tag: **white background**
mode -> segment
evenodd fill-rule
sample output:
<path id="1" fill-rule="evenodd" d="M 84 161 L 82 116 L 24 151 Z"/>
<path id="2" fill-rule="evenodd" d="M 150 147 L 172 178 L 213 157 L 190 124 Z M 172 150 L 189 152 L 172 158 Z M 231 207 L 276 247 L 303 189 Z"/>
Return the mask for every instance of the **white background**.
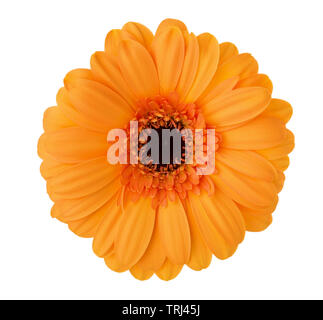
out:
<path id="1" fill-rule="evenodd" d="M 295 1 L 205 1 L 201 0 L 107 1 L 59 1 L 0 1 L 0 87 L 1 107 L 0 130 L 1 143 L 0 260 L 0 298 L 43 299 L 51 298 L 144 299 L 204 299 L 323 298 L 323 252 L 322 167 L 323 118 L 322 87 L 323 83 L 322 0 Z M 45 109 L 55 104 L 56 91 L 62 86 L 62 79 L 69 70 L 79 67 L 89 67 L 89 58 L 94 51 L 103 50 L 105 35 L 111 28 L 121 28 L 127 21 L 139 21 L 154 31 L 160 21 L 168 17 L 182 19 L 195 34 L 207 31 L 215 35 L 220 42 L 231 41 L 243 52 L 251 52 L 259 62 L 260 72 L 268 74 L 274 83 L 274 97 L 285 99 L 293 105 L 294 114 L 289 127 L 296 135 L 296 147 L 291 156 L 291 165 L 287 172 L 287 179 L 271 226 L 262 233 L 248 233 L 233 257 L 223 262 L 214 258 L 210 267 L 203 272 L 195 272 L 185 267 L 176 280 L 164 282 L 155 277 L 145 282 L 136 281 L 129 273 L 118 274 L 109 270 L 102 259 L 96 258 L 91 248 L 91 240 L 77 237 L 65 225 L 50 217 L 51 202 L 46 193 L 45 183 L 39 172 L 40 161 L 36 152 L 37 140 L 42 132 L 42 116 Z"/>

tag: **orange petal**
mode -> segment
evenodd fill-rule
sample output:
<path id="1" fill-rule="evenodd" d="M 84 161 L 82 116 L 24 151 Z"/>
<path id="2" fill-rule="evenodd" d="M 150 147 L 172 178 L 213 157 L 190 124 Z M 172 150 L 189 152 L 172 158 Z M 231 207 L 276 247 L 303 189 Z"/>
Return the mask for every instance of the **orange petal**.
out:
<path id="1" fill-rule="evenodd" d="M 282 171 L 278 171 L 278 176 L 275 182 L 276 189 L 278 193 L 282 190 L 285 180 L 285 176 L 283 172 Z"/>
<path id="2" fill-rule="evenodd" d="M 44 112 L 43 123 L 43 127 L 45 132 L 55 131 L 56 130 L 69 127 L 76 126 L 76 124 L 66 117 L 62 112 L 60 108 L 56 107 L 50 107 Z"/>
<path id="3" fill-rule="evenodd" d="M 212 203 L 208 200 L 208 204 L 210 208 L 215 205 L 217 211 L 222 214 L 222 219 L 226 220 L 226 221 L 230 227 L 234 241 L 236 241 L 238 244 L 242 242 L 245 236 L 245 226 L 243 218 L 240 211 L 238 207 L 234 201 L 218 190 L 209 198 L 212 198 Z M 213 221 L 216 222 L 218 221 L 213 214 Z M 202 201 L 205 203 L 206 198 Z"/>
<path id="4" fill-rule="evenodd" d="M 76 82 L 81 79 L 86 80 L 94 80 L 91 70 L 87 69 L 75 69 L 69 72 L 68 72 L 64 79 L 64 85 L 68 91 L 69 90 L 72 89 L 74 86 L 75 88 L 75 82 Z"/>
<path id="5" fill-rule="evenodd" d="M 237 203 L 236 204 L 240 210 L 241 213 L 242 211 L 242 207 L 244 211 L 247 211 L 253 213 L 257 215 L 268 215 L 272 214 L 275 210 L 277 206 L 279 199 L 278 195 L 276 195 L 272 202 L 269 206 L 261 208 L 255 209 L 245 207 Z"/>
<path id="6" fill-rule="evenodd" d="M 143 281 L 143 280 L 147 280 L 155 273 L 152 271 L 146 270 L 140 267 L 137 264 L 131 268 L 130 271 L 133 276 L 137 279 Z"/>
<path id="7" fill-rule="evenodd" d="M 191 88 L 197 72 L 199 61 L 199 46 L 198 41 L 195 35 L 192 33 L 185 37 L 186 44 L 184 61 L 181 75 L 177 85 L 176 91 L 177 91 L 180 97 L 180 101 L 183 101 Z"/>
<path id="8" fill-rule="evenodd" d="M 119 179 L 116 179 L 108 185 L 97 192 L 81 198 L 77 199 L 66 199 L 57 200 L 56 203 L 60 215 L 58 217 L 61 221 L 67 222 L 79 220 L 93 213 L 100 208 L 119 192 L 121 185 Z"/>
<path id="9" fill-rule="evenodd" d="M 69 94 L 66 88 L 61 88 L 58 92 L 56 97 L 57 103 L 61 112 L 63 113 L 66 118 L 70 119 L 75 123 L 80 126 L 97 132 L 101 132 L 106 134 L 106 130 L 107 131 L 105 127 L 101 127 L 98 123 L 90 119 L 83 114 L 76 110 L 72 104 L 69 98 Z"/>
<path id="10" fill-rule="evenodd" d="M 239 81 L 236 87 L 236 88 L 253 87 L 261 87 L 266 88 L 271 94 L 273 90 L 273 85 L 271 81 L 267 75 L 263 74 L 254 74 L 252 75 Z"/>
<path id="11" fill-rule="evenodd" d="M 167 207 L 160 207 L 158 214 L 158 220 L 159 234 L 164 246 L 165 251 L 166 255 L 170 260 L 172 262 L 179 265 L 188 262 L 190 254 L 190 232 L 185 210 L 184 209 L 180 201 L 177 196 L 176 201 L 169 201 Z"/>
<path id="12" fill-rule="evenodd" d="M 266 108 L 270 101 L 271 97 L 269 92 L 267 89 L 254 87 L 256 88 L 243 88 L 234 90 L 226 94 L 220 96 L 212 100 L 207 104 L 203 106 L 204 115 L 207 123 L 212 126 L 225 126 L 234 125 L 254 118 L 262 112 Z"/>
<path id="13" fill-rule="evenodd" d="M 110 201 L 107 203 L 90 215 L 78 220 L 69 222 L 68 226 L 70 230 L 76 234 L 81 237 L 89 238 L 94 237 L 99 226 L 103 218 L 109 211 Z"/>
<path id="14" fill-rule="evenodd" d="M 120 70 L 117 61 L 109 56 L 103 52 L 97 52 L 92 55 L 91 60 L 91 67 L 94 77 L 112 89 L 128 102 L 129 105 L 135 110 L 135 99 L 128 86 L 123 78 Z"/>
<path id="15" fill-rule="evenodd" d="M 112 128 L 123 128 L 133 117 L 133 111 L 127 102 L 119 95 L 111 89 L 97 82 L 86 80 L 80 80 L 79 85 L 69 91 L 69 96 L 70 100 L 76 109 L 90 119 L 98 124 L 100 127 L 109 129 Z"/>
<path id="16" fill-rule="evenodd" d="M 223 217 L 221 212 L 214 206 L 214 200 L 205 192 L 203 192 L 198 196 L 192 193 L 189 196 L 189 201 L 195 218 L 200 230 L 202 236 L 208 247 L 217 258 L 221 259 L 225 259 L 231 256 L 236 250 L 238 243 L 235 239 L 235 235 L 232 234 L 231 228 L 227 221 Z"/>
<path id="17" fill-rule="evenodd" d="M 105 205 L 106 210 L 107 214 L 105 215 L 97 229 L 96 233 L 93 240 L 93 250 L 97 256 L 102 257 L 106 256 L 112 249 L 117 230 L 118 230 L 118 225 L 121 218 L 121 207 L 117 206 L 117 202 L 115 198 L 114 198 Z"/>
<path id="18" fill-rule="evenodd" d="M 199 45 L 199 63 L 198 68 L 194 82 L 185 100 L 187 102 L 195 102 L 207 87 L 212 79 L 217 69 L 220 51 L 218 42 L 216 38 L 210 34 L 204 33 L 197 37 Z"/>
<path id="19" fill-rule="evenodd" d="M 214 99 L 220 96 L 228 93 L 232 91 L 239 79 L 238 75 L 234 77 L 230 78 L 222 82 L 218 85 L 214 87 L 209 91 L 205 91 L 205 95 L 204 92 L 199 98 L 196 103 L 203 108 L 203 106 L 207 104 Z"/>
<path id="20" fill-rule="evenodd" d="M 187 264 L 191 269 L 198 271 L 208 267 L 211 262 L 212 258 L 212 254 L 205 242 L 202 235 L 192 211 L 191 207 L 189 203 L 187 203 L 187 211 L 186 209 L 190 229 L 191 241 L 191 249 L 190 258 Z"/>
<path id="21" fill-rule="evenodd" d="M 139 23 L 135 22 L 128 22 L 123 26 L 122 30 L 126 31 L 130 34 L 139 42 L 147 48 L 149 49 L 153 40 L 154 37 L 152 32 L 145 26 Z"/>
<path id="22" fill-rule="evenodd" d="M 281 143 L 274 147 L 256 151 L 260 154 L 269 160 L 275 160 L 283 157 L 287 155 L 293 150 L 295 145 L 294 140 L 294 136 L 292 132 L 287 129 L 285 130 L 286 134 L 284 138 L 281 142 Z"/>
<path id="23" fill-rule="evenodd" d="M 114 57 L 118 56 L 119 48 L 121 41 L 126 40 L 132 39 L 133 40 L 137 40 L 130 33 L 124 30 L 116 29 L 112 29 L 107 35 L 105 41 L 105 51 L 109 56 Z"/>
<path id="24" fill-rule="evenodd" d="M 218 161 L 217 166 L 218 173 L 212 176 L 214 182 L 216 187 L 217 187 L 230 198 L 239 203 L 247 207 L 253 208 L 270 206 L 276 196 L 276 188 L 273 182 L 258 179 L 254 179 L 239 173 L 229 168 Z"/>
<path id="25" fill-rule="evenodd" d="M 253 74 L 256 74 L 258 70 L 258 63 L 251 55 L 247 53 L 242 53 L 244 54 L 235 55 L 220 65 L 219 66 L 211 82 L 204 93 L 205 94 L 210 91 L 216 86 L 222 82 L 235 76 L 239 76 L 240 80 L 241 79 L 245 78 Z"/>
<path id="26" fill-rule="evenodd" d="M 176 265 L 172 263 L 167 259 L 163 265 L 156 273 L 156 274 L 161 280 L 168 281 L 173 279 L 179 274 L 182 269 L 183 265 Z"/>
<path id="27" fill-rule="evenodd" d="M 46 146 L 47 134 L 45 133 L 43 133 L 38 140 L 37 146 L 37 150 L 38 156 L 42 159 L 49 158 L 53 158 L 49 156 L 46 150 Z"/>
<path id="28" fill-rule="evenodd" d="M 287 123 L 290 119 L 292 115 L 293 111 L 291 105 L 287 102 L 283 100 L 277 99 L 272 99 L 266 110 L 265 110 L 263 114 L 267 116 L 270 116 L 275 117 L 281 120 L 285 123 Z"/>
<path id="29" fill-rule="evenodd" d="M 120 43 L 118 60 L 121 71 L 124 78 L 130 88 L 138 99 L 143 98 L 152 97 L 156 96 L 159 92 L 159 83 L 157 71 L 153 60 L 151 56 L 147 50 L 141 45 L 137 42 L 132 40 L 125 40 Z"/>
<path id="30" fill-rule="evenodd" d="M 238 55 L 238 50 L 236 46 L 232 43 L 228 42 L 225 42 L 220 44 L 220 52 L 219 65 L 222 64 L 231 58 Z"/>
<path id="31" fill-rule="evenodd" d="M 79 127 L 71 127 L 51 132 L 46 134 L 45 143 L 46 150 L 55 160 L 63 162 L 76 162 L 96 158 L 102 156 L 106 156 L 107 150 L 107 144 L 106 135 L 98 133 Z"/>
<path id="32" fill-rule="evenodd" d="M 278 145 L 283 142 L 286 135 L 286 130 L 283 123 L 279 120 L 275 118 L 261 116 L 256 118 L 249 122 L 244 125 L 222 133 L 222 143 L 225 148 L 244 150 L 252 150 L 263 149 L 273 147 Z"/>
<path id="33" fill-rule="evenodd" d="M 164 30 L 169 28 L 170 27 L 176 27 L 180 29 L 183 33 L 187 33 L 188 32 L 187 28 L 185 24 L 179 20 L 173 19 L 168 18 L 168 19 L 163 20 L 159 25 L 156 32 L 156 36 L 163 32 L 164 32 Z"/>
<path id="34" fill-rule="evenodd" d="M 227 166 L 241 173 L 253 178 L 261 179 L 269 181 L 274 181 L 276 178 L 276 171 L 272 164 L 266 159 L 255 152 L 251 151 L 243 150 L 234 150 L 222 148 L 215 154 L 217 160 L 221 161 L 223 163 Z"/>
<path id="35" fill-rule="evenodd" d="M 63 196 L 67 199 L 78 198 L 88 195 L 99 190 L 108 184 L 113 180 L 120 175 L 121 170 L 120 166 L 110 165 L 107 161 L 106 157 L 99 158 L 83 162 L 74 166 L 68 168 L 56 176 L 48 180 L 48 183 L 52 191 Z"/>
<path id="36" fill-rule="evenodd" d="M 284 157 L 273 160 L 271 162 L 278 170 L 285 171 L 289 166 L 289 162 L 290 164 L 289 158 L 288 156 L 284 156 Z"/>
<path id="37" fill-rule="evenodd" d="M 131 267 L 141 258 L 146 250 L 151 239 L 155 220 L 155 212 L 152 208 L 150 198 L 141 198 L 134 204 L 129 202 L 121 217 L 115 239 L 115 251 L 118 258 L 122 264 Z"/>
<path id="38" fill-rule="evenodd" d="M 229 131 L 242 126 L 246 124 L 248 121 L 245 122 L 229 126 L 217 126 L 216 129 L 217 132 L 220 133 L 224 132 Z"/>
<path id="39" fill-rule="evenodd" d="M 241 212 L 243 216 L 246 226 L 247 231 L 252 232 L 259 232 L 265 230 L 272 222 L 272 215 L 270 214 L 265 215 L 257 214 L 257 211 L 242 207 L 240 207 Z"/>
<path id="40" fill-rule="evenodd" d="M 106 264 L 112 271 L 119 272 L 119 273 L 124 272 L 129 269 L 128 267 L 123 265 L 118 258 L 115 253 L 113 251 L 109 253 L 104 257 L 104 260 Z"/>
<path id="41" fill-rule="evenodd" d="M 170 27 L 163 32 L 155 37 L 152 46 L 153 53 L 157 67 L 160 84 L 160 89 L 162 94 L 166 95 L 174 91 L 176 87 L 182 70 L 184 58 L 185 45 L 183 36 L 181 32 L 178 28 L 174 27 Z"/>
<path id="42" fill-rule="evenodd" d="M 58 218 L 56 219 L 60 220 L 59 218 L 60 212 L 59 214 L 59 210 L 56 204 L 54 204 L 51 209 L 51 217 L 54 218 Z"/>
<path id="43" fill-rule="evenodd" d="M 150 270 L 155 271 L 159 270 L 162 266 L 166 258 L 161 239 L 160 238 L 158 231 L 158 220 L 156 219 L 153 233 L 149 244 L 147 248 L 147 249 L 142 257 L 136 265 L 138 267 L 145 270 Z"/>
<path id="44" fill-rule="evenodd" d="M 59 174 L 60 173 L 74 165 L 75 164 L 68 164 L 62 163 L 50 158 L 51 157 L 46 157 L 42 163 L 40 167 L 40 171 L 43 178 L 47 180 L 48 179 Z"/>

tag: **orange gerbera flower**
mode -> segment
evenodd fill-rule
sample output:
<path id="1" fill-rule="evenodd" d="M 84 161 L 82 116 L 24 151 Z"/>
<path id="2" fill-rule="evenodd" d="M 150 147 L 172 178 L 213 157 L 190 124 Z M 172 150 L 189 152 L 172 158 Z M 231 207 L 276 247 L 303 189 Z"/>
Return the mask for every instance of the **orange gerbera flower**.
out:
<path id="1" fill-rule="evenodd" d="M 67 224 L 72 231 L 82 237 L 93 237 L 93 250 L 99 257 L 103 257 L 108 267 L 117 272 L 129 270 L 136 279 L 145 280 L 155 274 L 165 281 L 176 277 L 185 263 L 194 270 L 200 270 L 209 266 L 213 254 L 220 259 L 226 259 L 234 253 L 247 231 L 262 231 L 270 224 L 285 177 L 283 172 L 289 165 L 289 154 L 294 146 L 294 136 L 285 126 L 293 113 L 290 104 L 282 100 L 271 98 L 272 83 L 266 75 L 258 73 L 258 63 L 249 53 L 239 54 L 233 43 L 219 43 L 209 32 L 196 36 L 189 32 L 184 24 L 178 20 L 166 19 L 159 26 L 155 35 L 142 24 L 129 22 L 120 30 L 112 30 L 107 35 L 104 52 L 97 52 L 91 57 L 91 69 L 77 69 L 68 73 L 57 95 L 57 105 L 46 110 L 44 116 L 44 134 L 39 138 L 38 151 L 42 159 L 41 174 L 46 179 L 48 193 L 53 201 L 52 216 Z M 129 135 L 129 122 L 135 119 L 139 124 L 139 131 L 148 128 L 164 128 L 215 129 L 215 171 L 209 175 L 197 175 L 198 163 L 171 163 L 165 165 L 143 164 L 110 164 L 107 160 L 107 133 L 113 128 L 125 128 Z"/>

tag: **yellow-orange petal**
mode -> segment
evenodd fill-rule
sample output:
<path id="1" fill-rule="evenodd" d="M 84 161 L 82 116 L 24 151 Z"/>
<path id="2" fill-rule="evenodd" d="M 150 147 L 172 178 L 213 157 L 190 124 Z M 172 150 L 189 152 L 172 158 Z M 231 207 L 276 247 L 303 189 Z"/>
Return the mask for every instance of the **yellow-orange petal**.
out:
<path id="1" fill-rule="evenodd" d="M 289 162 L 290 164 L 289 158 L 288 156 L 284 156 L 284 157 L 273 160 L 271 160 L 271 162 L 278 170 L 285 171 L 289 166 Z"/>
<path id="2" fill-rule="evenodd" d="M 271 97 L 270 93 L 267 89 L 258 87 L 253 87 L 249 88 L 242 88 L 234 90 L 228 93 L 215 98 L 207 104 L 202 106 L 203 113 L 208 124 L 212 126 L 226 126 L 238 124 L 254 118 L 262 112 L 266 108 L 270 101 Z"/>
<path id="3" fill-rule="evenodd" d="M 118 55 L 120 43 L 124 40 L 136 40 L 135 37 L 125 30 L 116 29 L 112 29 L 107 35 L 105 41 L 105 51 L 108 55 L 112 57 L 116 57 Z"/>
<path id="4" fill-rule="evenodd" d="M 60 195 L 67 199 L 79 198 L 97 191 L 102 188 L 120 175 L 121 171 L 120 166 L 111 165 L 107 161 L 106 157 L 101 157 L 96 159 L 85 161 L 68 168 L 59 174 L 49 179 L 48 183 L 52 191 L 59 195 Z"/>
<path id="5" fill-rule="evenodd" d="M 82 161 L 100 157 L 102 156 L 106 156 L 107 150 L 107 141 L 105 135 L 79 127 L 69 127 L 52 132 L 46 133 L 45 144 L 45 149 L 52 157 L 58 161 L 70 163 Z"/>
<path id="6" fill-rule="evenodd" d="M 118 59 L 120 68 L 123 76 L 125 80 L 135 96 L 139 99 L 143 98 L 152 97 L 156 96 L 159 92 L 159 81 L 157 71 L 153 59 L 149 53 L 142 45 L 135 41 L 131 40 L 126 40 L 121 42 L 119 49 L 119 54 Z"/>
<path id="7" fill-rule="evenodd" d="M 141 258 L 136 265 L 138 267 L 145 270 L 151 270 L 155 272 L 159 270 L 162 266 L 166 258 L 165 253 L 161 239 L 158 230 L 158 219 L 156 219 L 155 222 L 154 230 L 150 241 L 148 246 L 144 254 Z"/>
<path id="8" fill-rule="evenodd" d="M 64 85 L 68 91 L 69 90 L 73 88 L 74 86 L 75 88 L 75 82 L 76 82 L 81 79 L 86 80 L 94 80 L 93 74 L 92 74 L 91 70 L 87 69 L 74 69 L 67 73 L 64 79 Z"/>
<path id="9" fill-rule="evenodd" d="M 189 261 L 188 260 L 187 265 L 192 269 L 198 271 L 208 267 L 210 265 L 212 258 L 212 254 L 205 242 L 202 235 L 195 218 L 192 212 L 191 205 L 186 201 L 186 211 L 190 229 L 191 241 L 191 249 Z"/>
<path id="10" fill-rule="evenodd" d="M 170 27 L 163 32 L 155 36 L 152 45 L 152 49 L 156 64 L 160 83 L 160 93 L 166 95 L 174 91 L 177 85 L 182 69 L 183 65 L 185 48 L 184 39 L 181 31 L 176 27 Z"/>
<path id="11" fill-rule="evenodd" d="M 183 265 L 178 265 L 174 264 L 168 259 L 167 258 L 163 265 L 156 273 L 156 274 L 161 280 L 168 281 L 173 279 L 179 274 L 183 267 Z"/>
<path id="12" fill-rule="evenodd" d="M 217 258 L 221 259 L 225 259 L 231 256 L 237 248 L 238 242 L 234 240 L 232 232 L 228 223 L 214 205 L 214 202 L 210 196 L 205 192 L 203 192 L 198 196 L 193 193 L 189 193 L 189 201 L 191 208 L 204 240 L 208 247 Z"/>
<path id="13" fill-rule="evenodd" d="M 199 46 L 198 41 L 195 35 L 193 33 L 185 35 L 185 54 L 182 71 L 176 88 L 176 92 L 178 92 L 181 103 L 184 100 L 190 89 L 192 85 L 195 78 L 198 67 L 199 61 Z"/>
<path id="14" fill-rule="evenodd" d="M 231 58 L 238 55 L 238 52 L 239 54 L 237 47 L 232 43 L 228 42 L 224 42 L 220 44 L 220 52 L 219 65 L 222 64 Z"/>
<path id="15" fill-rule="evenodd" d="M 245 223 L 247 231 L 252 232 L 259 232 L 265 230 L 272 222 L 272 215 L 270 214 L 262 215 L 264 214 L 258 214 L 257 211 L 249 209 L 250 208 L 240 207 L 241 213 L 243 216 Z"/>
<path id="16" fill-rule="evenodd" d="M 270 117 L 266 117 L 260 116 L 248 122 L 244 125 L 233 129 L 228 131 L 222 132 L 222 145 L 226 148 L 242 150 L 255 150 L 269 148 L 276 146 L 283 142 L 286 135 L 286 130 L 283 123 L 279 120 L 275 118 Z"/>
<path id="17" fill-rule="evenodd" d="M 182 21 L 175 19 L 168 18 L 168 19 L 163 20 L 159 25 L 156 31 L 156 36 L 163 32 L 164 32 L 164 30 L 170 27 L 176 27 L 180 29 L 183 33 L 187 33 L 188 31 L 186 26 Z"/>
<path id="18" fill-rule="evenodd" d="M 285 130 L 286 133 L 284 138 L 281 142 L 281 143 L 271 148 L 269 148 L 261 150 L 257 150 L 257 152 L 269 160 L 275 160 L 283 157 L 287 155 L 293 150 L 295 145 L 293 133 L 290 130 L 286 129 Z"/>
<path id="19" fill-rule="evenodd" d="M 199 62 L 197 71 L 195 79 L 191 88 L 185 100 L 187 102 L 195 102 L 207 87 L 212 79 L 217 69 L 219 57 L 219 45 L 217 39 L 212 35 L 208 33 L 204 33 L 197 36 L 199 47 Z"/>
<path id="20" fill-rule="evenodd" d="M 254 179 L 249 177 L 229 168 L 225 165 L 218 161 L 217 166 L 218 173 L 212 176 L 212 180 L 214 181 L 216 187 L 218 188 L 230 198 L 239 203 L 247 207 L 253 208 L 262 207 L 266 207 L 270 205 L 275 198 L 277 191 L 274 183 L 267 181 L 258 179 Z"/>
<path id="21" fill-rule="evenodd" d="M 115 245 L 114 249 L 118 258 L 122 264 L 130 267 L 137 263 L 146 250 L 151 239 L 155 220 L 155 212 L 152 208 L 150 198 L 141 198 L 135 204 L 131 203 L 127 203 L 125 210 L 122 215 L 119 223 L 114 243 Z"/>
<path id="22" fill-rule="evenodd" d="M 69 91 L 69 99 L 77 110 L 91 120 L 97 123 L 100 127 L 108 129 L 115 128 L 122 128 L 133 118 L 134 112 L 126 101 L 119 95 L 116 92 L 104 85 L 94 81 L 84 80 L 80 80 L 77 87 L 74 88 Z"/>
<path id="23" fill-rule="evenodd" d="M 266 159 L 255 152 L 246 150 L 235 150 L 222 148 L 216 152 L 215 156 L 217 160 L 223 163 L 227 166 L 241 173 L 253 178 L 261 179 L 269 181 L 274 181 L 276 178 L 276 171 L 273 165 Z"/>
<path id="24" fill-rule="evenodd" d="M 94 237 L 92 246 L 93 250 L 97 256 L 102 257 L 106 256 L 112 249 L 118 228 L 118 225 L 122 214 L 120 206 L 117 206 L 117 199 L 113 198 L 105 205 L 106 210 L 106 214 L 98 227 L 96 233 Z"/>
<path id="25" fill-rule="evenodd" d="M 64 128 L 76 126 L 76 124 L 65 116 L 62 112 L 60 108 L 56 107 L 50 107 L 44 112 L 43 123 L 43 127 L 45 132 L 48 132 L 53 131 Z"/>
<path id="26" fill-rule="evenodd" d="M 62 221 L 67 222 L 78 220 L 90 215 L 100 208 L 118 193 L 121 187 L 119 179 L 115 179 L 115 180 L 97 192 L 91 194 L 87 196 L 77 199 L 64 199 L 56 200 L 56 204 L 58 209 L 59 214 L 58 218 Z"/>
<path id="27" fill-rule="evenodd" d="M 190 253 L 190 232 L 185 210 L 178 197 L 177 196 L 175 201 L 169 201 L 167 207 L 160 207 L 158 214 L 158 222 L 159 234 L 163 244 L 166 255 L 171 262 L 178 265 L 187 263 L 189 259 Z"/>
<path id="28" fill-rule="evenodd" d="M 135 98 L 122 76 L 117 60 L 109 56 L 103 52 L 95 52 L 91 58 L 91 69 L 95 78 L 106 85 L 112 89 L 128 102 L 129 105 L 135 110 Z"/>
<path id="29" fill-rule="evenodd" d="M 130 273 L 138 280 L 145 281 L 143 280 L 148 280 L 154 273 L 154 272 L 150 270 L 146 270 L 140 267 L 136 264 L 130 269 Z"/>
<path id="30" fill-rule="evenodd" d="M 128 22 L 123 26 L 122 30 L 126 31 L 130 34 L 139 42 L 147 48 L 149 49 L 153 40 L 154 37 L 152 32 L 145 26 L 139 23 L 135 22 Z"/>
<path id="31" fill-rule="evenodd" d="M 237 83 L 236 88 L 255 87 L 261 87 L 266 88 L 271 94 L 273 90 L 273 85 L 271 81 L 267 75 L 263 74 L 254 74 L 250 76 L 241 80 Z"/>
<path id="32" fill-rule="evenodd" d="M 99 226 L 101 222 L 104 217 L 109 211 L 109 205 L 110 203 L 108 202 L 100 208 L 91 214 L 90 215 L 78 220 L 72 221 L 68 223 L 69 229 L 76 234 L 81 237 L 88 238 L 94 237 Z"/>
<path id="33" fill-rule="evenodd" d="M 265 110 L 263 114 L 267 116 L 270 116 L 275 117 L 281 120 L 285 123 L 287 123 L 290 119 L 292 115 L 293 111 L 291 105 L 287 102 L 283 100 L 277 99 L 272 99 L 266 110 Z"/>

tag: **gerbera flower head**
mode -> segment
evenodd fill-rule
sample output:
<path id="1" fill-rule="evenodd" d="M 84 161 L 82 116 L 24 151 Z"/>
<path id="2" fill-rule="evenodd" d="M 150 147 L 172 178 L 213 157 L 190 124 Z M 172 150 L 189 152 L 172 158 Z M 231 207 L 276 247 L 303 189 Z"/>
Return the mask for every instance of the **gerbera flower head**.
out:
<path id="1" fill-rule="evenodd" d="M 271 97 L 273 86 L 268 76 L 258 73 L 258 64 L 250 54 L 240 53 L 233 43 L 225 42 L 220 44 L 212 34 L 204 33 L 197 36 L 189 32 L 181 21 L 166 18 L 159 26 L 155 35 L 146 27 L 138 23 L 129 22 L 121 29 L 109 31 L 104 50 L 93 54 L 90 69 L 76 69 L 66 75 L 63 86 L 57 94 L 57 105 L 46 110 L 44 116 L 44 133 L 39 139 L 38 152 L 42 160 L 41 173 L 47 182 L 47 191 L 53 201 L 52 216 L 65 223 L 79 236 L 93 238 L 93 249 L 96 255 L 103 258 L 110 269 L 119 272 L 129 270 L 136 279 L 145 280 L 155 274 L 163 280 L 170 280 L 177 276 L 185 264 L 195 271 L 209 267 L 213 255 L 220 259 L 231 257 L 247 231 L 261 231 L 269 226 L 285 179 L 284 172 L 289 164 L 288 155 L 294 147 L 294 135 L 285 127 L 293 112 L 289 103 Z M 141 155 L 149 140 L 143 136 L 154 130 L 159 140 L 164 129 L 194 132 L 201 145 L 203 159 L 214 164 L 210 173 L 200 174 L 205 164 L 197 161 L 197 142 L 184 137 L 180 141 L 178 157 L 171 153 L 168 162 L 143 161 Z M 110 163 L 106 157 L 113 144 L 106 136 L 114 129 L 122 129 L 125 133 L 127 146 L 125 153 L 127 160 L 134 159 L 131 163 Z M 132 122 L 137 123 L 138 139 L 132 140 Z M 210 144 L 208 131 L 214 134 Z M 160 158 L 164 152 L 158 149 Z"/>

